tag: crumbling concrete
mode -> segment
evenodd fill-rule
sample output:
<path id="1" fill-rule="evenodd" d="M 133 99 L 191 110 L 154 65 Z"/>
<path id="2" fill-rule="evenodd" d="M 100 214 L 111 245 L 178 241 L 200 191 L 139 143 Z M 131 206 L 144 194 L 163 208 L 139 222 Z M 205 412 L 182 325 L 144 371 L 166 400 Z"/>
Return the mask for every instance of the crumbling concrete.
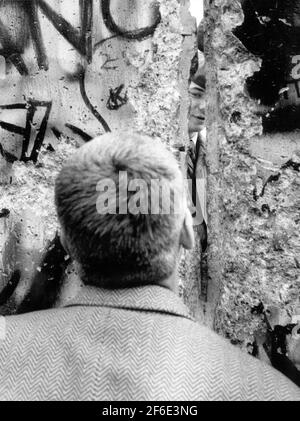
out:
<path id="1" fill-rule="evenodd" d="M 299 269 L 300 236 L 299 227 L 299 182 L 300 147 L 298 131 L 263 135 L 261 105 L 248 94 L 245 88 L 247 79 L 260 69 L 262 59 L 250 53 L 232 31 L 243 23 L 244 17 L 240 1 L 216 0 L 206 2 L 206 46 L 208 81 L 208 110 L 207 114 L 208 136 L 207 162 L 209 167 L 208 188 L 209 237 L 208 268 L 209 283 L 208 302 L 206 309 L 206 322 L 233 342 L 246 349 L 253 343 L 255 330 L 265 328 L 263 318 L 251 310 L 261 302 L 267 307 L 272 306 L 286 310 L 291 318 L 298 311 L 300 286 Z"/>

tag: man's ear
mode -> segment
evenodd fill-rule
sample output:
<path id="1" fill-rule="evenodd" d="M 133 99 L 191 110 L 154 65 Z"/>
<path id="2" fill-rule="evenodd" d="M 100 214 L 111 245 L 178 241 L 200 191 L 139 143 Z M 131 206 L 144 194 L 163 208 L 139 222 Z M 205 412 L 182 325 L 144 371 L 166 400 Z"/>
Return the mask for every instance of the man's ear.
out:
<path id="1" fill-rule="evenodd" d="M 187 208 L 181 231 L 180 238 L 180 243 L 184 248 L 188 250 L 193 248 L 195 246 L 195 242 L 193 226 L 193 221 L 192 216 L 189 210 Z"/>
<path id="2" fill-rule="evenodd" d="M 60 237 L 60 241 L 64 249 L 69 256 L 70 254 L 66 238 L 63 228 L 62 230 L 61 228 L 59 236 Z"/>

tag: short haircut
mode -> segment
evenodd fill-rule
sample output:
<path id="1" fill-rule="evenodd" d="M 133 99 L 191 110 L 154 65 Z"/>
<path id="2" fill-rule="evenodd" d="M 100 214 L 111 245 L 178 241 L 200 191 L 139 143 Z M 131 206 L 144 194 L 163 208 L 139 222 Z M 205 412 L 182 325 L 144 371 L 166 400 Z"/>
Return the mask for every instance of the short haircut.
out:
<path id="1" fill-rule="evenodd" d="M 174 271 L 178 259 L 180 234 L 186 207 L 185 187 L 182 173 L 174 156 L 159 139 L 134 132 L 125 131 L 109 133 L 98 137 L 81 147 L 65 165 L 57 177 L 55 189 L 55 198 L 58 216 L 72 257 L 79 263 L 81 279 L 85 284 L 108 288 L 124 287 L 131 285 L 156 284 L 170 276 Z M 112 179 L 118 187 L 119 171 L 127 171 L 128 181 L 135 179 L 143 179 L 149 187 L 152 180 L 160 180 L 169 185 L 170 191 L 182 197 L 180 212 L 165 214 L 131 214 L 102 214 L 97 212 L 96 203 L 99 196 L 96 187 L 100 180 Z M 128 200 L 134 194 L 128 191 Z"/>

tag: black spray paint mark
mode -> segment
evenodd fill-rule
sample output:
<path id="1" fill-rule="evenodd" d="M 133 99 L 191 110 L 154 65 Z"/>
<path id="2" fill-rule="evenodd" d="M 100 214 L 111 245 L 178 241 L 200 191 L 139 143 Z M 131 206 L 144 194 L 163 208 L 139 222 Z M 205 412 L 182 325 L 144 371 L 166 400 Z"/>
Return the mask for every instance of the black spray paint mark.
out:
<path id="1" fill-rule="evenodd" d="M 87 107 L 101 124 L 106 132 L 111 132 L 110 128 L 105 120 L 100 114 L 94 106 L 93 106 L 88 97 L 85 88 L 85 74 L 86 73 L 82 72 L 79 78 L 80 90 L 82 98 Z"/>
<path id="2" fill-rule="evenodd" d="M 49 66 L 48 60 L 47 56 L 42 35 L 40 23 L 38 15 L 37 2 L 36 0 L 33 0 L 25 5 L 28 7 L 27 12 L 30 18 L 30 22 L 34 22 L 30 26 L 31 35 L 36 55 L 39 68 L 41 69 L 48 70 Z"/>
<path id="3" fill-rule="evenodd" d="M 81 129 L 76 126 L 72 124 L 66 123 L 65 126 L 66 127 L 70 129 L 74 134 L 78 135 L 86 142 L 90 141 L 93 137 Z M 51 130 L 58 140 L 60 140 L 60 137 L 64 135 L 64 136 L 68 137 L 69 136 L 65 135 L 55 127 L 52 127 Z M 49 144 L 47 148 L 48 150 L 53 151 L 55 151 L 54 150 L 53 146 Z"/>
<path id="4" fill-rule="evenodd" d="M 60 131 L 55 127 L 51 127 L 51 130 L 52 132 L 59 141 L 60 139 L 61 135 L 62 137 L 62 132 Z"/>
<path id="5" fill-rule="evenodd" d="M 23 51 L 14 43 L 5 26 L 0 18 L 0 36 L 2 48 L 0 48 L 0 54 L 13 64 L 21 75 L 28 75 L 28 70 L 26 65 L 21 55 Z"/>
<path id="6" fill-rule="evenodd" d="M 80 11 L 81 29 L 79 30 L 73 26 L 58 13 L 54 10 L 43 0 L 37 0 L 37 4 L 45 15 L 61 35 L 83 56 L 87 59 L 89 64 L 92 60 L 92 34 L 93 12 L 93 0 L 80 0 L 79 3 Z"/>
<path id="7" fill-rule="evenodd" d="M 103 54 L 107 57 L 106 58 L 105 62 L 101 65 L 101 69 L 108 70 L 115 70 L 119 67 L 118 66 L 110 65 L 108 64 L 118 61 L 118 59 L 117 58 L 113 59 L 108 56 L 108 54 L 104 54 L 106 53 Z"/>
<path id="8" fill-rule="evenodd" d="M 35 0 L 20 2 L 17 0 L 11 0 L 9 4 L 15 7 L 18 7 L 20 15 L 26 16 L 22 26 L 16 26 L 16 34 L 12 35 L 10 34 L 3 21 L 0 20 L 0 36 L 2 47 L 0 50 L 0 54 L 13 64 L 21 75 L 28 75 L 28 69 L 22 57 L 25 48 L 28 42 L 27 36 L 22 38 L 25 29 L 29 30 L 30 35 L 35 51 L 39 68 L 47 70 L 49 65 L 40 24 L 38 9 L 43 13 L 61 35 L 86 59 L 88 63 L 92 62 L 93 49 L 92 44 L 93 12 L 93 0 L 79 0 L 80 22 L 80 29 L 72 25 L 60 14 L 56 11 L 44 0 Z M 158 4 L 153 5 L 154 9 L 155 20 L 153 24 L 146 27 L 128 31 L 118 26 L 113 17 L 110 10 L 110 0 L 102 0 L 101 6 L 104 22 L 107 28 L 114 34 L 113 37 L 120 37 L 131 40 L 143 40 L 153 35 L 156 28 L 161 21 L 161 17 Z M 5 8 L 5 4 L 1 8 Z"/>
<path id="9" fill-rule="evenodd" d="M 73 26 L 43 0 L 34 0 L 23 2 L 22 3 L 17 0 L 17 2 L 11 2 L 13 6 L 16 4 L 20 10 L 28 19 L 22 23 L 29 26 L 30 34 L 35 51 L 39 68 L 47 70 L 49 65 L 41 29 L 38 12 L 38 7 L 42 11 L 58 32 L 86 59 L 89 64 L 92 60 L 92 35 L 93 13 L 93 0 L 79 0 L 80 18 L 80 29 Z M 25 43 L 21 47 L 9 32 L 4 23 L 0 19 L 0 36 L 2 47 L 0 54 L 12 63 L 17 69 L 21 75 L 28 75 L 28 70 L 21 55 L 24 53 Z M 22 26 L 16 28 L 18 38 L 20 38 L 20 33 L 25 30 Z"/>
<path id="10" fill-rule="evenodd" d="M 30 160 L 34 162 L 37 162 L 38 155 L 44 140 L 45 135 L 48 121 L 52 106 L 52 102 L 46 101 L 39 101 L 31 100 L 26 104 L 20 104 L 0 105 L 0 109 L 12 109 L 10 110 L 22 109 L 27 110 L 26 121 L 26 126 L 24 127 L 19 126 L 2 121 L 0 121 L 0 127 L 12 133 L 24 136 L 23 137 L 22 151 L 20 161 L 26 162 Z M 34 144 L 30 156 L 27 156 L 27 152 L 28 152 L 31 134 L 33 119 L 38 107 L 45 108 L 45 112 L 39 128 L 37 131 L 37 135 L 34 141 Z M 19 159 L 11 154 L 10 153 L 11 157 L 6 154 L 8 154 L 1 145 L 2 150 L 0 152 L 8 161 L 13 162 L 12 159 L 16 160 Z"/>
<path id="11" fill-rule="evenodd" d="M 152 25 L 142 28 L 137 29 L 130 31 L 125 30 L 125 29 L 118 26 L 115 21 L 111 13 L 110 8 L 110 0 L 102 0 L 101 6 L 103 19 L 107 28 L 113 33 L 118 36 L 128 39 L 133 40 L 143 40 L 153 35 L 157 27 L 161 21 L 161 15 L 159 10 L 159 6 L 156 2 L 153 6 L 155 8 L 154 12 L 155 16 L 155 21 Z"/>
<path id="12" fill-rule="evenodd" d="M 124 84 L 121 84 L 120 86 L 114 89 L 110 88 L 109 93 L 109 98 L 106 105 L 109 110 L 117 110 L 127 103 L 128 101 L 127 90 L 122 96 L 122 91 L 124 88 Z"/>
<path id="13" fill-rule="evenodd" d="M 90 141 L 93 137 L 88 134 L 81 129 L 76 126 L 67 123 L 65 126 L 70 129 L 73 133 L 82 137 L 82 139 L 86 142 Z"/>
<path id="14" fill-rule="evenodd" d="M 28 17 L 24 21 L 24 25 L 29 25 L 30 33 L 27 38 L 31 38 L 35 51 L 39 68 L 47 70 L 49 66 L 41 30 L 38 13 L 39 8 L 56 29 L 81 55 L 85 57 L 88 63 L 92 62 L 93 51 L 92 46 L 93 8 L 93 0 L 79 0 L 80 18 L 80 30 L 72 25 L 43 0 L 34 0 L 22 3 L 10 0 L 10 4 L 19 8 L 20 13 L 22 12 Z M 101 4 L 105 25 L 113 32 L 113 36 L 101 41 L 96 45 L 99 46 L 109 39 L 117 37 L 139 41 L 152 36 L 161 19 L 159 5 L 155 2 L 155 22 L 149 26 L 130 31 L 126 31 L 115 23 L 110 11 L 110 0 L 103 0 Z M 32 101 L 28 108 L 26 128 L 21 127 L 4 122 L 0 122 L 0 126 L 6 130 L 24 136 L 21 160 L 26 161 L 31 160 L 36 162 L 39 150 L 42 144 L 45 133 L 51 107 L 50 101 L 32 152 L 29 159 L 26 155 L 30 139 L 30 127 L 35 111 L 36 104 Z M 28 75 L 28 70 L 21 55 L 29 41 L 26 39 L 22 45 L 18 45 L 0 19 L 0 35 L 2 46 L 0 53 L 15 66 L 21 75 Z M 85 74 L 83 69 L 79 77 L 79 83 L 82 99 L 87 107 L 101 124 L 106 132 L 110 132 L 110 127 L 88 98 L 85 87 Z M 127 102 L 127 93 L 121 96 L 122 85 L 118 88 L 110 90 L 110 96 L 107 102 L 107 109 L 116 110 Z M 90 140 L 91 136 L 72 125 L 71 130 L 82 137 L 86 141 Z M 0 153 L 11 163 L 18 159 L 8 152 L 1 147 Z M 58 139 L 61 133 L 54 127 L 52 131 Z"/>

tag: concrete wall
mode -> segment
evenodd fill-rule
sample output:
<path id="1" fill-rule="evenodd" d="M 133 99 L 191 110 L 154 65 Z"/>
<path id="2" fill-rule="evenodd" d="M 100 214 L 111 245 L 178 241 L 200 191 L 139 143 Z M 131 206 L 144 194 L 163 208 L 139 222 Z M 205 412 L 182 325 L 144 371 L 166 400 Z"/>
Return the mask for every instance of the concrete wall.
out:
<path id="1" fill-rule="evenodd" d="M 161 137 L 170 146 L 187 144 L 188 81 L 189 69 L 195 46 L 195 24 L 188 12 L 188 0 L 163 0 L 159 2 L 132 0 L 44 0 L 31 1 L 1 0 L 0 5 L 0 183 L 0 314 L 13 313 L 35 281 L 46 286 L 47 295 L 44 307 L 52 300 L 64 279 L 66 286 L 60 294 L 57 305 L 76 292 L 76 288 L 67 288 L 73 282 L 78 285 L 75 269 L 71 267 L 56 238 L 57 223 L 53 202 L 54 179 L 62 164 L 77 147 L 94 136 L 116 128 L 133 127 Z M 180 271 L 182 295 L 196 317 L 246 349 L 254 341 L 254 332 L 265 327 L 262 316 L 254 310 L 260 304 L 276 307 L 290 319 L 299 313 L 299 169 L 300 159 L 298 130 L 264 133 L 263 124 L 271 113 L 288 105 L 298 105 L 295 91 L 287 100 L 283 91 L 276 104 L 264 104 L 247 91 L 247 80 L 265 67 L 262 54 L 256 54 L 250 44 L 238 38 L 240 28 L 244 21 L 243 2 L 224 0 L 206 0 L 206 50 L 208 87 L 207 118 L 208 209 L 209 247 L 207 255 L 207 273 L 201 274 L 199 239 L 195 251 L 185 255 Z M 297 79 L 297 51 L 289 51 L 286 66 Z M 283 81 L 287 82 L 287 73 L 283 73 Z M 43 300 L 37 291 L 37 302 Z M 46 266 L 41 268 L 42 257 Z"/>
<path id="2" fill-rule="evenodd" d="M 1 197 L 0 222 L 0 314 L 11 313 L 21 303 L 35 278 L 44 282 L 47 276 L 57 284 L 57 278 L 65 277 L 66 258 L 54 239 L 57 228 L 57 223 L 53 201 L 53 188 L 55 176 L 66 159 L 78 146 L 95 136 L 110 130 L 133 127 L 153 135 L 159 135 L 168 145 L 183 144 L 187 141 L 186 128 L 188 106 L 187 87 L 189 65 L 193 52 L 195 23 L 188 14 L 188 2 L 177 0 L 146 1 L 134 0 L 0 0 L 0 166 Z M 46 249 L 48 269 L 39 265 Z M 54 269 L 54 262 L 58 262 L 58 269 Z"/>
<path id="3" fill-rule="evenodd" d="M 209 219 L 208 286 L 208 303 L 206 307 L 206 322 L 224 335 L 245 348 L 251 348 L 256 330 L 267 330 L 262 316 L 254 310 L 262 302 L 265 308 L 276 307 L 278 311 L 286 314 L 288 323 L 299 313 L 299 296 L 300 284 L 299 271 L 300 233 L 299 229 L 300 189 L 299 167 L 300 163 L 300 148 L 299 131 L 292 129 L 267 133 L 263 128 L 263 122 L 270 117 L 270 113 L 280 112 L 287 105 L 280 90 L 284 86 L 295 85 L 295 81 L 290 78 L 299 75 L 288 66 L 293 62 L 296 52 L 291 52 L 289 44 L 273 49 L 271 57 L 267 55 L 273 39 L 255 39 L 251 33 L 252 44 L 241 42 L 236 31 L 245 22 L 241 3 L 245 6 L 246 1 L 216 0 L 206 2 L 206 45 L 208 80 L 208 146 L 207 157 L 209 169 L 208 189 Z M 247 79 L 268 66 L 274 60 L 270 78 L 279 73 L 283 81 L 275 93 L 276 99 L 267 104 L 262 100 L 250 96 L 247 86 Z M 289 27 L 297 21 L 284 10 L 280 16 Z M 264 25 L 271 21 L 267 11 L 262 11 L 259 16 Z M 281 74 L 277 70 L 279 54 L 284 54 L 283 69 Z M 264 53 L 254 53 L 265 42 Z M 294 94 L 290 100 L 296 107 L 298 101 Z M 261 85 L 261 94 L 270 80 L 266 80 Z M 299 122 L 299 113 L 294 106 L 296 117 Z M 262 5 L 268 2 L 253 2 Z"/>

